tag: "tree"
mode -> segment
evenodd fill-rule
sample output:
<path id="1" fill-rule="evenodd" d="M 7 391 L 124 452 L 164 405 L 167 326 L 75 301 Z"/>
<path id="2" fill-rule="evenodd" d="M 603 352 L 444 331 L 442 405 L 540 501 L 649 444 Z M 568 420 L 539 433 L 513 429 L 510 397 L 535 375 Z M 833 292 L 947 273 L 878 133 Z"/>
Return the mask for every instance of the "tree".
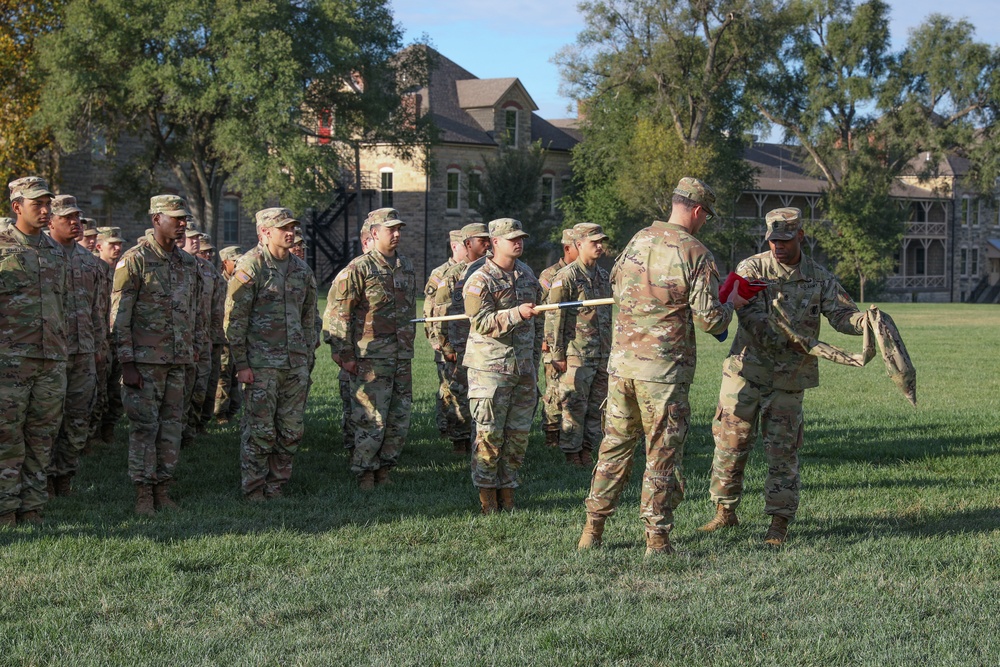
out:
<path id="1" fill-rule="evenodd" d="M 704 178 L 718 192 L 720 209 L 728 212 L 741 192 L 753 185 L 753 174 L 742 158 L 747 131 L 758 121 L 756 113 L 744 101 L 749 73 L 761 66 L 768 48 L 776 48 L 787 30 L 781 2 L 769 0 L 706 0 L 695 2 L 676 0 L 598 0 L 581 4 L 587 25 L 574 46 L 565 48 L 555 59 L 561 68 L 566 92 L 580 102 L 584 140 L 573 153 L 577 195 L 563 206 L 571 220 L 587 219 L 604 224 L 615 243 L 623 243 L 641 221 L 669 215 L 671 191 L 682 176 Z"/>
<path id="2" fill-rule="evenodd" d="M 865 287 L 892 272 L 892 252 L 897 249 L 904 233 L 904 213 L 890 202 L 892 188 L 901 174 L 925 178 L 933 174 L 913 169 L 913 159 L 922 151 L 935 152 L 968 148 L 975 133 L 974 123 L 987 108 L 992 92 L 985 86 L 994 68 L 991 50 L 974 42 L 969 24 L 934 16 L 912 33 L 906 49 L 900 55 L 891 52 L 887 4 L 881 0 L 856 3 L 851 0 L 806 0 L 792 9 L 797 27 L 771 59 L 755 86 L 758 107 L 765 119 L 785 129 L 786 139 L 801 144 L 828 185 L 821 204 L 833 226 L 829 233 L 819 232 L 824 250 L 835 258 L 841 271 L 849 268 L 857 281 L 861 300 L 865 300 Z"/>
<path id="3" fill-rule="evenodd" d="M 39 85 L 40 73 L 37 64 L 37 41 L 41 36 L 61 28 L 64 1 L 52 0 L 26 3 L 8 0 L 0 0 L 0 163 L 3 167 L 0 174 L 4 185 L 14 178 L 32 174 L 41 174 L 53 181 L 58 174 L 57 153 L 53 150 L 55 143 L 51 129 L 33 122 L 42 98 L 43 90 Z"/>
<path id="4" fill-rule="evenodd" d="M 43 117 L 55 126 L 62 146 L 73 149 L 100 132 L 112 143 L 126 132 L 141 137 L 148 149 L 141 164 L 132 164 L 133 173 L 145 174 L 145 186 L 135 185 L 133 191 L 155 187 L 155 165 L 165 165 L 181 184 L 196 219 L 212 234 L 216 225 L 224 186 L 242 190 L 245 205 L 255 208 L 275 201 L 301 212 L 342 180 L 342 170 L 356 144 L 378 136 L 405 153 L 426 143 L 429 131 L 405 96 L 427 77 L 419 50 L 400 56 L 401 32 L 383 0 L 74 0 L 67 7 L 65 28 L 43 40 L 42 59 L 48 78 Z M 318 137 L 320 120 L 329 131 Z"/>

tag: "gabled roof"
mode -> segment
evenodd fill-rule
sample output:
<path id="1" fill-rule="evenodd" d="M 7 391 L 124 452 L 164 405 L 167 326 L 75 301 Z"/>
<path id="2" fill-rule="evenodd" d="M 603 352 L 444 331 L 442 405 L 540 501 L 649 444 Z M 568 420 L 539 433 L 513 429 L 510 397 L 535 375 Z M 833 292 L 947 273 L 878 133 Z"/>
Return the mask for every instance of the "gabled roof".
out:
<path id="1" fill-rule="evenodd" d="M 537 106 L 518 79 L 514 77 L 507 78 L 483 79 L 471 79 L 455 81 L 459 106 L 464 109 L 493 107 L 515 87 L 520 88 L 520 91 L 529 102 L 532 111 L 537 110 Z"/>

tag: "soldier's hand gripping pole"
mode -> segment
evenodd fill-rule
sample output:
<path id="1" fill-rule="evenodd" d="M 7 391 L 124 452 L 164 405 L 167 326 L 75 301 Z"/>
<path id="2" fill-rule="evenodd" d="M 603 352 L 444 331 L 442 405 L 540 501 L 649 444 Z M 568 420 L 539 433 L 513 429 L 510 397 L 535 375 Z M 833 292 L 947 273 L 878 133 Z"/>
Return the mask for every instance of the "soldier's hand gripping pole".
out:
<path id="1" fill-rule="evenodd" d="M 541 312 L 565 308 L 590 307 L 608 305 L 614 305 L 614 298 L 601 298 L 588 300 L 563 302 L 554 304 L 546 304 L 535 306 L 535 312 Z M 410 323 L 457 321 L 458 320 L 468 319 L 464 313 L 457 315 L 439 316 L 433 317 L 412 319 Z"/>

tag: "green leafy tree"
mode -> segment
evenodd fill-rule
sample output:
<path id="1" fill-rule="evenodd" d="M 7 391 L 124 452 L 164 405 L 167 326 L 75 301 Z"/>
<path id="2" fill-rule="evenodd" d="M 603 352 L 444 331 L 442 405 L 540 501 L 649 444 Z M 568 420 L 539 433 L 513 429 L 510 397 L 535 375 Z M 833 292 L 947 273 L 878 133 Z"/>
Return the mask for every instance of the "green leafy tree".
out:
<path id="1" fill-rule="evenodd" d="M 401 33 L 385 0 L 72 0 L 67 7 L 65 27 L 42 42 L 42 62 L 47 72 L 47 92 L 41 115 L 56 128 L 63 147 L 74 148 L 100 131 L 112 144 L 125 133 L 143 138 L 147 151 L 132 171 L 147 176 L 131 188 L 137 198 L 156 187 L 156 166 L 165 166 L 180 183 L 198 221 L 210 232 L 216 227 L 224 186 L 242 191 L 245 204 L 253 209 L 276 201 L 300 211 L 318 201 L 342 179 L 342 169 L 352 167 L 352 148 L 378 137 L 404 155 L 425 143 L 430 133 L 406 95 L 426 79 L 425 59 L 418 48 L 400 53 Z M 321 121 L 327 132 L 318 136 Z"/>

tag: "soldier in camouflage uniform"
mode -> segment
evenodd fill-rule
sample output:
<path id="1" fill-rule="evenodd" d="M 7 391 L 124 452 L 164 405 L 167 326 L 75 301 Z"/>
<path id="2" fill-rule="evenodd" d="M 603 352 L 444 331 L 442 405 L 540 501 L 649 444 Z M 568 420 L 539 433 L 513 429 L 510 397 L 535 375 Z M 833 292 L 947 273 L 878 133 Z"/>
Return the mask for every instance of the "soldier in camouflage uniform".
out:
<path id="1" fill-rule="evenodd" d="M 202 269 L 203 280 L 208 281 L 207 267 L 211 269 L 211 301 L 210 330 L 211 352 L 208 378 L 204 385 L 198 384 L 192 402 L 192 413 L 188 416 L 197 433 L 204 433 L 207 425 L 214 415 L 215 395 L 221 373 L 223 350 L 228 346 L 223 326 L 225 303 L 228 283 L 214 263 L 215 248 L 209 235 L 203 233 L 200 238 L 199 265 Z"/>
<path id="2" fill-rule="evenodd" d="M 608 388 L 607 362 L 611 344 L 612 306 L 557 309 L 545 317 L 545 335 L 554 375 L 560 376 L 558 402 L 562 410 L 561 430 L 559 444 L 569 464 L 588 466 L 592 464 L 592 451 L 603 440 L 602 409 Z M 611 297 L 610 279 L 606 270 L 597 265 L 597 261 L 604 253 L 604 242 L 609 239 L 598 224 L 581 223 L 574 226 L 573 231 L 578 258 L 556 274 L 551 283 L 548 295 L 548 304 Z"/>
<path id="3" fill-rule="evenodd" d="M 559 402 L 561 373 L 551 364 L 552 358 L 547 342 L 543 342 L 542 351 L 542 362 L 544 366 L 546 382 L 545 392 L 542 398 L 543 406 L 543 426 L 545 433 L 545 444 L 552 447 L 559 446 L 562 418 L 562 410 Z M 537 276 L 542 290 L 542 303 L 547 303 L 549 291 L 556 274 L 577 259 L 578 255 L 573 229 L 564 229 L 562 235 L 563 257 L 555 264 L 546 268 Z"/>
<path id="4" fill-rule="evenodd" d="M 225 330 L 239 381 L 245 385 L 241 446 L 241 473 L 243 493 L 250 502 L 281 497 L 284 484 L 290 479 L 293 459 L 304 433 L 304 416 L 309 377 L 309 362 L 314 352 L 317 299 L 315 278 L 305 262 L 290 253 L 298 221 L 286 208 L 270 208 L 257 212 L 256 219 L 263 241 L 242 257 L 229 284 L 225 312 Z"/>
<path id="5" fill-rule="evenodd" d="M 396 465 L 408 432 L 412 400 L 412 377 L 411 373 L 415 328 L 410 319 L 414 317 L 416 284 L 412 263 L 396 251 L 404 224 L 395 209 L 382 208 L 368 214 L 374 246 L 369 252 L 353 261 L 331 286 L 324 321 L 324 327 L 334 361 L 351 375 L 350 382 L 354 406 L 355 445 L 351 461 L 351 470 L 358 476 L 360 489 L 366 490 L 388 482 L 390 469 Z"/>
<path id="6" fill-rule="evenodd" d="M 206 275 L 208 270 L 198 256 L 202 233 L 194 228 L 189 220 L 183 241 L 179 240 L 177 246 L 180 251 L 194 258 L 196 270 L 195 292 L 196 314 L 194 337 L 194 363 L 188 366 L 185 379 L 184 420 L 181 447 L 188 447 L 194 444 L 198 428 L 192 424 L 193 406 L 202 387 L 207 391 L 207 382 L 211 369 L 211 294 L 215 284 Z"/>
<path id="7" fill-rule="evenodd" d="M 764 487 L 765 513 L 771 516 L 771 525 L 765 536 L 765 543 L 778 547 L 786 540 L 788 523 L 793 519 L 798 508 L 800 486 L 798 452 L 803 442 L 803 419 L 802 402 L 804 390 L 819 385 L 817 358 L 806 354 L 769 323 L 776 311 L 801 335 L 817 338 L 822 314 L 839 333 L 862 335 L 864 316 L 833 275 L 800 251 L 804 235 L 799 208 L 778 208 L 766 215 L 768 250 L 740 262 L 736 272 L 747 279 L 765 282 L 769 285 L 740 312 L 738 331 L 723 367 L 723 379 L 713 429 L 715 444 L 710 490 L 712 502 L 716 505 L 716 517 L 700 529 L 707 532 L 738 524 L 735 511 L 741 500 L 745 466 L 760 429 L 769 467 Z"/>
<path id="8" fill-rule="evenodd" d="M 67 339 L 66 321 L 67 257 L 62 247 L 41 232 L 49 222 L 52 196 L 45 181 L 38 177 L 25 177 L 10 182 L 10 201 L 17 220 L 0 233 L 0 527 L 14 527 L 17 522 L 40 523 L 41 511 L 47 501 L 46 473 L 61 422 L 66 387 Z"/>
<path id="9" fill-rule="evenodd" d="M 48 470 L 50 495 L 66 496 L 71 493 L 72 479 L 77 470 L 81 453 L 86 446 L 98 381 L 97 370 L 99 364 L 103 370 L 108 327 L 106 315 L 108 294 L 105 287 L 100 261 L 76 241 L 80 231 L 80 211 L 73 196 L 59 195 L 52 199 L 52 211 L 49 222 L 51 239 L 60 245 L 68 259 L 68 289 L 66 297 L 67 335 L 67 385 L 63 410 L 62 424 L 53 449 L 52 457 Z"/>
<path id="10" fill-rule="evenodd" d="M 177 195 L 159 195 L 151 198 L 149 211 L 153 225 L 152 231 L 124 254 L 116 266 L 113 285 L 111 312 L 112 340 L 122 367 L 123 403 L 130 425 L 128 463 L 129 476 L 136 489 L 135 513 L 151 516 L 156 509 L 177 507 L 167 492 L 173 480 L 183 433 L 185 410 L 185 377 L 194 363 L 194 336 L 197 304 L 197 265 L 193 257 L 175 246 L 184 235 L 190 213 L 184 200 Z"/>
<path id="11" fill-rule="evenodd" d="M 447 373 L 448 369 L 435 336 L 432 335 L 436 323 L 426 323 L 425 334 L 434 352 L 434 359 L 437 369 L 439 381 L 436 405 L 436 426 L 443 437 L 455 440 L 455 424 L 461 417 L 451 409 L 457 404 L 450 392 L 450 379 Z M 462 242 L 460 230 L 451 230 L 449 236 L 451 254 L 446 262 L 436 267 L 431 271 L 424 289 L 423 318 L 433 316 L 435 294 L 442 283 L 445 272 L 465 259 L 465 248 Z"/>
<path id="12" fill-rule="evenodd" d="M 112 342 L 110 327 L 103 345 L 104 359 L 103 368 L 98 368 L 98 383 L 95 408 L 91 422 L 88 445 L 99 440 L 107 444 L 112 443 L 115 426 L 124 413 L 121 395 L 121 365 L 117 357 L 116 349 Z M 96 248 L 102 276 L 106 308 L 102 315 L 107 322 L 110 317 L 110 303 L 115 267 L 121 257 L 124 240 L 119 227 L 99 227 Z"/>
<path id="13" fill-rule="evenodd" d="M 77 243 L 89 253 L 97 256 L 96 246 L 98 237 L 98 231 L 96 225 L 96 220 L 92 218 L 80 217 L 80 230 L 76 239 Z"/>
<path id="14" fill-rule="evenodd" d="M 606 518 L 614 512 L 631 470 L 636 445 L 644 432 L 646 444 L 646 467 L 643 479 L 639 514 L 645 524 L 647 555 L 673 553 L 668 536 L 673 527 L 673 512 L 685 496 L 682 471 L 683 446 L 689 425 L 688 391 L 696 367 L 695 326 L 713 335 L 727 330 L 735 307 L 745 304 L 734 289 L 728 304 L 718 302 L 718 274 L 712 253 L 695 237 L 709 218 L 714 216 L 715 194 L 700 180 L 685 177 L 673 191 L 671 216 L 667 222 L 657 221 L 637 233 L 619 256 L 611 275 L 614 295 L 620 310 L 614 322 L 613 339 L 608 368 L 610 380 L 604 435 L 586 503 L 587 521 L 578 548 L 599 546 Z"/>
<path id="15" fill-rule="evenodd" d="M 481 510 L 485 514 L 514 508 L 514 489 L 519 486 L 518 471 L 523 462 L 538 396 L 537 382 L 544 323 L 536 314 L 535 307 L 541 297 L 541 288 L 531 269 L 517 258 L 522 254 L 527 233 L 523 231 L 520 221 L 508 217 L 490 221 L 489 229 L 494 255 L 466 279 L 463 293 L 465 308 L 471 327 L 463 362 L 468 371 L 470 409 L 476 425 L 472 472 L 473 483 L 479 490 Z"/>
<path id="16" fill-rule="evenodd" d="M 232 363 L 230 348 L 227 340 L 223 346 L 220 359 L 220 375 L 215 394 L 214 414 L 219 424 L 227 424 L 239 411 L 242 404 L 242 395 L 236 377 L 236 370 Z M 222 266 L 221 275 L 227 287 L 235 271 L 235 267 L 241 256 L 240 248 L 236 246 L 228 246 L 219 253 Z"/>

